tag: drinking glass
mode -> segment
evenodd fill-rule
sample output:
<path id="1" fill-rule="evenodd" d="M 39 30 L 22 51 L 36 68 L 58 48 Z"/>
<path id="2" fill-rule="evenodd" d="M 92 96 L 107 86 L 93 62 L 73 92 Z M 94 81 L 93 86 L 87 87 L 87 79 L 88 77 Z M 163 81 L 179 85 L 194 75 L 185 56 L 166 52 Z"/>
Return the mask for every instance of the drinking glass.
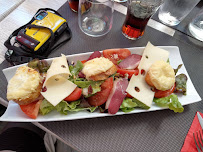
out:
<path id="1" fill-rule="evenodd" d="M 156 12 L 163 1 L 161 0 L 128 0 L 128 5 L 126 18 L 122 27 L 122 31 L 123 35 L 129 39 L 134 40 L 138 39 L 142 37 L 144 33 L 146 25 L 147 25 L 148 21 L 152 15 Z"/>
<path id="2" fill-rule="evenodd" d="M 77 12 L 78 10 L 79 0 L 68 0 L 69 5 L 71 9 L 73 12 Z"/>
<path id="3" fill-rule="evenodd" d="M 165 1 L 161 6 L 159 10 L 159 12 L 158 17 L 161 22 L 167 25 L 171 26 L 175 26 L 179 24 L 189 13 L 198 3 L 201 0 L 165 0 Z"/>
<path id="4" fill-rule="evenodd" d="M 203 11 L 199 11 L 201 12 L 199 13 L 198 14 L 192 21 L 189 25 L 189 30 L 192 35 L 196 38 L 201 41 L 203 41 Z"/>
<path id="5" fill-rule="evenodd" d="M 82 31 L 86 34 L 93 37 L 97 37 L 102 36 L 106 34 L 111 30 L 113 21 L 114 3 L 114 1 L 110 0 L 98 0 L 100 1 L 92 0 L 79 0 L 78 20 L 79 26 Z"/>

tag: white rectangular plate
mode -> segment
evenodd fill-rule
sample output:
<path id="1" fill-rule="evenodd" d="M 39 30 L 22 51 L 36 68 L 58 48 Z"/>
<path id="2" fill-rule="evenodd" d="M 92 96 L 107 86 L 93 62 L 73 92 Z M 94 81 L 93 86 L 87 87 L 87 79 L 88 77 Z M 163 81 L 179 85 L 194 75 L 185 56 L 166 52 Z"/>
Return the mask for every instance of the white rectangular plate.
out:
<path id="1" fill-rule="evenodd" d="M 53 111 L 50 113 L 44 116 L 40 115 L 36 119 L 32 119 L 26 116 L 21 110 L 18 104 L 14 103 L 13 101 L 9 101 L 9 103 L 6 112 L 0 117 L 0 121 L 24 122 L 41 122 L 56 121 L 73 120 L 78 119 L 91 118 L 109 116 L 116 116 L 105 113 L 99 113 L 99 111 L 94 111 L 96 112 L 91 113 L 87 111 L 76 112 L 68 113 L 68 115 L 63 115 L 57 112 L 58 111 Z M 179 100 L 183 106 L 184 105 L 185 105 L 201 101 L 201 99 L 193 85 L 191 80 L 186 70 L 184 64 L 180 70 L 179 70 L 177 74 L 183 73 L 187 75 L 188 76 L 187 89 L 187 95 L 185 96 L 181 95 L 179 96 Z M 183 62 L 180 55 L 179 48 L 175 46 L 163 46 L 159 47 L 162 48 L 170 52 L 170 57 L 169 55 L 170 63 L 174 69 L 180 64 L 183 64 Z M 125 113 L 121 111 L 117 112 L 116 115 L 130 114 L 135 113 L 148 112 L 152 111 L 166 109 L 157 106 L 153 103 L 150 109 L 148 110 L 142 109 L 138 109 L 138 108 L 128 113 Z M 77 62 L 77 60 L 84 60 L 88 58 L 92 52 L 87 52 L 89 53 L 85 53 L 66 56 L 70 64 L 71 61 Z M 13 76 L 17 68 L 23 65 L 19 65 L 17 66 L 11 67 L 3 70 L 4 75 L 6 76 L 8 82 Z M 142 55 L 144 48 L 145 47 L 137 47 L 133 48 L 127 48 L 133 53 Z M 51 63 L 52 59 L 51 59 L 46 60 L 50 63 Z"/>

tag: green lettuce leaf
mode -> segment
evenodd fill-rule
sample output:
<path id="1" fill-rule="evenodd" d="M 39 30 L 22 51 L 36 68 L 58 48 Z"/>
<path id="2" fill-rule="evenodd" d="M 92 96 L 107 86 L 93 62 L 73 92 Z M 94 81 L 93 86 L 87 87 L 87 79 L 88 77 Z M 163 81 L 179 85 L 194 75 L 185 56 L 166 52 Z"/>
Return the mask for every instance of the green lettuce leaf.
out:
<path id="1" fill-rule="evenodd" d="M 133 103 L 133 99 L 129 98 L 125 98 L 122 103 L 120 107 L 120 109 L 124 112 L 129 112 L 135 109 L 133 108 L 138 106 L 134 101 Z"/>
<path id="2" fill-rule="evenodd" d="M 143 109 L 147 109 L 151 108 L 140 101 L 134 98 L 133 99 L 133 103 L 134 102 L 138 105 L 136 106 Z"/>
<path id="3" fill-rule="evenodd" d="M 87 111 L 93 112 L 98 108 L 96 107 L 84 107 L 86 108 L 80 107 L 80 102 L 81 102 L 80 100 L 76 101 L 75 101 L 68 103 L 65 101 L 64 100 L 62 101 L 54 107 L 54 106 L 45 99 L 40 106 L 40 112 L 42 115 L 46 115 L 47 114 L 53 110 L 56 110 L 62 114 L 67 115 L 69 111 L 70 112 L 76 112 L 84 110 L 89 110 Z"/>
<path id="4" fill-rule="evenodd" d="M 170 101 L 171 96 L 167 96 L 169 97 L 158 98 L 154 98 L 154 100 L 153 100 L 156 104 L 157 106 L 164 107 L 168 107 L 168 105 Z"/>
<path id="5" fill-rule="evenodd" d="M 125 98 L 122 103 L 120 107 L 120 109 L 124 112 L 129 112 L 135 109 L 135 107 L 144 109 L 148 109 L 151 108 L 147 106 L 138 100 L 134 98 L 130 99 L 132 98 Z"/>
<path id="6" fill-rule="evenodd" d="M 63 100 L 64 101 L 62 101 L 58 104 L 57 104 L 55 108 L 56 108 L 56 110 L 62 114 L 67 115 L 69 110 L 70 110 L 70 107 L 69 107 L 67 102 Z"/>
<path id="7" fill-rule="evenodd" d="M 120 107 L 121 108 L 122 108 L 129 107 L 127 108 L 137 107 L 138 106 L 134 101 L 133 103 L 133 99 L 129 98 L 125 98 L 122 103 Z"/>
<path id="8" fill-rule="evenodd" d="M 170 95 L 170 96 L 162 98 L 154 98 L 153 102 L 154 101 L 156 105 L 163 107 L 167 107 L 171 110 L 173 110 L 176 114 L 177 112 L 181 113 L 185 110 L 184 109 L 180 102 L 179 101 L 177 95 L 173 94 Z"/>
<path id="9" fill-rule="evenodd" d="M 175 75 L 176 75 L 178 71 L 182 66 L 184 64 L 180 64 L 175 70 L 174 68 Z"/>
<path id="10" fill-rule="evenodd" d="M 39 111 L 42 115 L 46 115 L 47 114 L 56 108 L 49 102 L 45 99 L 44 99 L 40 105 L 40 107 Z"/>
<path id="11" fill-rule="evenodd" d="M 175 92 L 178 93 L 183 93 L 183 95 L 186 95 L 187 89 L 187 76 L 184 74 L 178 74 L 180 75 L 176 76 L 175 80 L 176 84 Z"/>
<path id="12" fill-rule="evenodd" d="M 178 99 L 177 95 L 173 95 L 175 94 L 171 95 L 171 102 L 169 104 L 169 109 L 172 110 L 177 113 L 177 112 L 182 113 L 184 110 L 183 106 L 181 104 Z"/>
<path id="13" fill-rule="evenodd" d="M 121 63 L 122 61 L 123 60 L 119 60 L 118 62 L 117 60 L 117 64 Z"/>
<path id="14" fill-rule="evenodd" d="M 75 75 L 79 75 L 77 74 L 82 70 L 83 66 L 82 62 L 78 60 L 76 64 L 72 69 L 71 67 L 71 71 L 70 71 L 72 75 L 77 76 Z"/>
<path id="15" fill-rule="evenodd" d="M 77 85 L 78 87 L 82 88 L 86 88 L 90 86 L 91 85 L 93 87 L 97 87 L 101 85 L 104 81 L 90 81 L 92 80 L 88 81 L 82 78 L 78 78 L 74 80 L 73 83 Z"/>
<path id="16" fill-rule="evenodd" d="M 101 84 L 105 81 L 90 81 L 92 80 L 88 81 L 82 78 L 77 78 L 79 79 L 76 79 L 72 82 L 75 84 L 79 87 L 85 89 L 83 88 L 88 88 L 91 84 L 92 89 L 92 93 L 90 94 L 85 94 L 85 96 L 86 98 L 91 96 L 95 94 L 96 93 L 101 91 Z"/>
<path id="17" fill-rule="evenodd" d="M 50 66 L 49 65 L 47 62 L 48 61 L 43 60 L 35 59 L 33 60 L 28 63 L 28 67 L 35 69 L 41 73 L 46 73 L 48 70 Z"/>

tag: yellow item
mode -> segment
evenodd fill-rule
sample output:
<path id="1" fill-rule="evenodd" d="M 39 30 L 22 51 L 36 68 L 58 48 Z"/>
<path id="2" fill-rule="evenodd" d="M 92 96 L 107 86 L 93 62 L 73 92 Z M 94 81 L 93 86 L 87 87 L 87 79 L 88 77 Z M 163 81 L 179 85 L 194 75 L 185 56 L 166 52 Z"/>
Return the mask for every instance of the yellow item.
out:
<path id="1" fill-rule="evenodd" d="M 40 20 L 36 18 L 31 24 L 37 25 L 40 26 L 44 26 L 49 28 L 52 29 L 53 33 L 59 29 L 62 25 L 62 24 L 66 22 L 67 21 L 63 18 L 57 15 L 47 11 L 43 11 L 42 13 L 46 13 L 46 16 L 44 17 Z M 36 28 L 26 28 L 26 30 L 25 34 L 40 42 L 35 48 L 34 51 L 36 51 L 50 38 L 51 34 L 49 30 L 48 29 L 40 28 L 42 29 Z M 41 13 L 37 14 L 40 15 L 40 14 Z"/>

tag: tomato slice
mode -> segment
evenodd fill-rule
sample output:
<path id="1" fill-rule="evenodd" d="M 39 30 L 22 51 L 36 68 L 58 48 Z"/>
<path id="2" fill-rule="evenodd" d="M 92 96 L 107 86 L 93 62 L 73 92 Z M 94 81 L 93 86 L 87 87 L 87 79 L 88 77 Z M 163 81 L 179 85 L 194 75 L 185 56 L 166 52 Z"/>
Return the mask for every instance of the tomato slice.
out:
<path id="1" fill-rule="evenodd" d="M 76 88 L 69 96 L 64 99 L 65 101 L 70 102 L 78 100 L 81 96 L 82 94 L 82 89 L 77 87 Z"/>
<path id="2" fill-rule="evenodd" d="M 107 79 L 101 84 L 101 91 L 92 96 L 88 98 L 87 99 L 88 103 L 92 106 L 99 106 L 105 103 L 106 102 L 111 91 L 113 86 L 113 77 L 111 77 Z"/>
<path id="3" fill-rule="evenodd" d="M 109 59 L 110 60 L 115 64 L 117 64 L 117 61 L 122 60 L 126 58 L 131 55 L 131 52 L 127 49 L 107 49 L 103 51 L 103 55 L 104 57 Z"/>
<path id="4" fill-rule="evenodd" d="M 84 64 L 87 60 L 82 60 L 81 62 Z"/>
<path id="5" fill-rule="evenodd" d="M 130 70 L 118 68 L 117 73 L 118 73 L 124 76 L 124 78 L 126 74 L 128 74 L 128 78 L 131 78 L 133 74 L 138 75 L 139 74 L 139 70 L 138 69 Z"/>
<path id="6" fill-rule="evenodd" d="M 164 91 L 159 90 L 155 89 L 155 91 L 154 89 L 155 93 L 154 97 L 157 98 L 161 98 L 166 97 L 170 95 L 174 92 L 175 88 L 175 83 L 172 88 L 171 86 L 171 89 Z"/>
<path id="7" fill-rule="evenodd" d="M 38 100 L 40 101 L 33 102 L 27 105 L 20 105 L 21 110 L 29 117 L 33 119 L 36 119 L 38 115 L 41 102 L 42 102 L 42 100 Z"/>

